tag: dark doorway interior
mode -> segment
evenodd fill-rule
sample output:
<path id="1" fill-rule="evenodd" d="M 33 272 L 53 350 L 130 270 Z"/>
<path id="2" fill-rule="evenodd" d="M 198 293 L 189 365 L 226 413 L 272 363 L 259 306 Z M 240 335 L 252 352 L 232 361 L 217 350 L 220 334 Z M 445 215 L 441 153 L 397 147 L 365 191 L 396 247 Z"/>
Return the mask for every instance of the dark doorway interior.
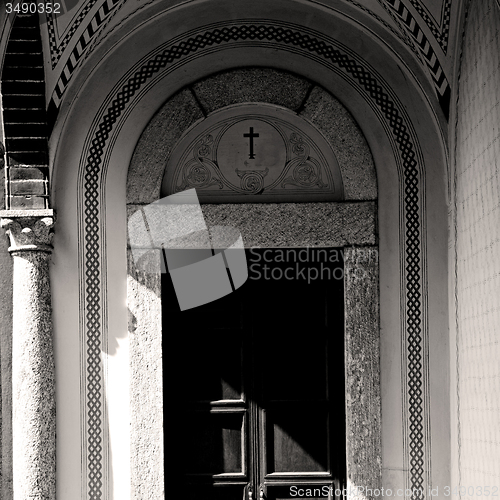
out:
<path id="1" fill-rule="evenodd" d="M 164 442 L 166 498 L 234 500 L 265 498 L 271 500 L 305 497 L 337 497 L 335 490 L 345 486 L 344 322 L 343 261 L 297 262 L 297 253 L 289 253 L 281 263 L 276 261 L 277 251 L 264 257 L 263 250 L 246 251 L 250 278 L 241 288 L 221 299 L 184 312 L 180 311 L 169 275 L 162 275 L 163 318 Z M 329 269 L 313 280 L 315 273 L 299 272 L 303 269 Z"/>

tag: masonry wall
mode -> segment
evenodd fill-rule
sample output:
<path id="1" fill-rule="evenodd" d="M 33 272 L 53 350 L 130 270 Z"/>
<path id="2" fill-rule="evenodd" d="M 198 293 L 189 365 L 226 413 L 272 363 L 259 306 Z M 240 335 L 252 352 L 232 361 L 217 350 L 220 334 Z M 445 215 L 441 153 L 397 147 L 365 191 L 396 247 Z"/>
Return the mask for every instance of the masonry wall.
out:
<path id="1" fill-rule="evenodd" d="M 456 343 L 452 358 L 456 358 L 454 391 L 456 400 L 456 452 L 455 475 L 453 487 L 462 486 L 462 498 L 474 498 L 486 486 L 497 486 L 496 495 L 500 494 L 500 236 L 500 9 L 496 0 L 471 0 L 467 13 L 458 87 L 454 188 L 455 233 L 453 245 L 454 259 L 455 317 Z"/>

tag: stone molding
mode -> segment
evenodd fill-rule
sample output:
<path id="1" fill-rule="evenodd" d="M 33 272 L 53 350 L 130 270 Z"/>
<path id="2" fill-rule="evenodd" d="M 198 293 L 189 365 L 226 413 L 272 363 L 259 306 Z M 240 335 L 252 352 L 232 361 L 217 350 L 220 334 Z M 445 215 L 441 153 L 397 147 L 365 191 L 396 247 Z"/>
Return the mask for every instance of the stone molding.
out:
<path id="1" fill-rule="evenodd" d="M 53 210 L 6 210 L 0 211 L 0 226 L 5 229 L 10 239 L 10 246 L 8 249 L 10 253 L 21 251 L 38 251 L 51 253 L 52 249 L 51 241 L 53 236 L 55 220 L 55 214 Z"/>
<path id="2" fill-rule="evenodd" d="M 381 401 L 380 324 L 379 259 L 378 247 L 344 247 L 345 325 L 345 374 L 346 396 L 346 438 L 347 484 L 350 500 L 374 499 L 380 495 L 368 494 L 366 488 L 373 492 L 380 489 L 382 485 L 382 470 Z M 360 489 L 365 488 L 366 494 Z"/>

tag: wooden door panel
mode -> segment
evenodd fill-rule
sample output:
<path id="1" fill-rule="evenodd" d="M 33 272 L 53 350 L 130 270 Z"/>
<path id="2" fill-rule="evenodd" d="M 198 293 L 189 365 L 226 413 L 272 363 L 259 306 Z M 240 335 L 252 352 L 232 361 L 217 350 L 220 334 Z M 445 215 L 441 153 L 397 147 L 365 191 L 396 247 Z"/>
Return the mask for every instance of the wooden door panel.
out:
<path id="1" fill-rule="evenodd" d="M 178 493 L 174 496 L 166 496 L 167 500 L 243 500 L 245 497 L 246 484 L 192 484 L 188 487 L 183 489 L 182 491 L 178 490 Z"/>
<path id="2" fill-rule="evenodd" d="M 184 400 L 188 401 L 207 402 L 221 400 L 242 400 L 244 396 L 242 381 L 242 332 L 237 329 L 221 329 L 205 328 L 196 335 L 189 334 L 184 337 L 184 353 L 179 353 L 184 361 L 179 374 L 184 378 L 182 383 L 185 388 Z"/>
<path id="3" fill-rule="evenodd" d="M 319 328 L 304 330 L 299 328 L 277 329 L 262 328 L 258 333 L 262 340 L 260 364 L 262 365 L 262 381 L 264 400 L 327 400 L 327 358 L 328 354 L 326 332 L 324 328 Z"/>
<path id="4" fill-rule="evenodd" d="M 265 447 L 267 470 L 267 474 L 280 473 L 319 473 L 330 472 L 328 456 L 328 410 L 324 408 L 299 407 L 295 404 L 288 404 L 268 409 L 265 413 L 266 438 Z"/>
<path id="5" fill-rule="evenodd" d="M 245 428 L 244 421 L 245 413 L 193 411 L 195 412 L 185 413 L 184 429 L 185 433 L 185 443 L 183 448 L 184 470 L 186 474 L 208 474 L 212 475 L 225 474 L 245 474 Z"/>

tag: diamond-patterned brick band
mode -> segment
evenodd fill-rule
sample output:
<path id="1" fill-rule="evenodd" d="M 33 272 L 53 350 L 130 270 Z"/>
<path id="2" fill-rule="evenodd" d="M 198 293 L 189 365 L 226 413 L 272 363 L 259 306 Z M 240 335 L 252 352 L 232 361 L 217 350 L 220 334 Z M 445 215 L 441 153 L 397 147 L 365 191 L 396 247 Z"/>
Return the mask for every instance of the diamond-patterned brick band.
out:
<path id="1" fill-rule="evenodd" d="M 60 105 L 61 99 L 73 74 L 83 57 L 89 50 L 93 43 L 96 36 L 106 25 L 112 17 L 124 4 L 127 0 L 106 0 L 89 21 L 87 25 L 71 51 L 61 71 L 53 92 L 49 105 L 49 109 L 58 109 Z M 52 67 L 54 68 L 67 45 L 83 20 L 89 9 L 84 9 L 79 15 L 56 52 L 52 52 Z M 52 18 L 52 22 L 48 22 L 49 39 L 52 39 L 55 21 Z M 95 0 L 86 5 L 88 6 L 96 2 Z"/>
<path id="2" fill-rule="evenodd" d="M 81 5 L 83 6 L 73 21 L 64 37 L 58 45 L 56 37 L 56 29 L 55 25 L 57 16 L 52 13 L 46 15 L 50 49 L 52 69 L 56 66 L 65 49 L 87 15 L 98 1 L 103 1 L 103 5 L 99 8 L 87 25 L 77 44 L 80 44 L 80 53 L 97 31 L 99 27 L 104 21 L 118 1 L 119 0 L 89 0 Z"/>
<path id="3" fill-rule="evenodd" d="M 402 41 L 416 56 L 421 63 L 425 65 L 425 63 L 421 55 L 416 49 L 414 45 L 404 29 L 403 29 L 401 25 L 399 31 L 394 28 L 387 22 L 382 18 L 363 5 L 358 2 L 354 0 L 345 0 L 354 6 L 363 11 L 375 19 L 381 24 L 396 37 Z"/>
<path id="4" fill-rule="evenodd" d="M 444 53 L 447 53 L 450 26 L 451 6 L 451 0 L 446 0 L 442 9 L 442 15 L 440 25 L 440 27 L 435 23 L 433 18 L 428 12 L 424 4 L 418 0 L 409 0 L 412 5 L 419 14 L 426 24 L 439 44 Z"/>
<path id="5" fill-rule="evenodd" d="M 396 22 L 401 21 L 408 34 L 412 39 L 414 44 L 422 55 L 434 85 L 440 105 L 447 119 L 448 118 L 451 93 L 451 89 L 437 54 L 436 54 L 432 45 L 416 19 L 401 0 L 378 0 L 381 4 Z M 450 11 L 449 9 L 444 18 L 448 17 L 448 26 Z M 425 12 L 422 8 L 420 13 Z M 452 8 L 450 3 L 448 7 Z"/>
<path id="6" fill-rule="evenodd" d="M 449 102 L 451 90 L 439 60 L 426 36 L 416 20 L 400 0 L 378 0 L 389 13 L 399 27 L 401 34 L 397 32 L 381 18 L 354 0 L 347 0 L 376 19 L 409 47 L 427 68 L 433 80 L 442 109 L 447 117 L 449 113 Z M 80 63 L 84 55 L 89 53 L 89 49 L 95 41 L 96 36 L 109 20 L 111 12 L 116 13 L 124 4 L 128 0 L 105 0 L 103 4 L 88 23 L 68 57 L 61 71 L 50 100 L 48 109 L 51 116 L 57 114 L 63 95 L 76 68 Z M 47 15 L 47 26 L 51 51 L 52 68 L 54 69 L 71 39 L 97 0 L 89 0 L 78 14 L 60 44 L 57 45 L 55 30 L 55 17 L 52 13 Z M 446 55 L 450 22 L 451 0 L 446 0 L 443 10 L 441 31 L 419 0 L 409 0 L 429 28 Z"/>
<path id="7" fill-rule="evenodd" d="M 47 24 L 47 28 L 49 36 L 49 42 L 51 57 L 52 68 L 55 67 L 66 47 L 88 13 L 98 0 L 89 0 L 84 3 L 81 10 L 71 24 L 69 29 L 59 45 L 58 45 L 56 37 L 56 29 L 55 25 L 56 21 L 56 15 L 52 13 L 46 14 Z"/>
<path id="8" fill-rule="evenodd" d="M 330 67 L 335 67 L 356 82 L 369 97 L 369 103 L 383 115 L 397 145 L 404 174 L 404 202 L 405 238 L 404 268 L 407 347 L 407 370 L 409 401 L 409 458 L 411 466 L 410 477 L 412 489 L 424 486 L 424 463 L 426 452 L 424 440 L 423 347 L 421 256 L 421 232 L 420 173 L 416 150 L 411 139 L 411 125 L 405 117 L 404 108 L 394 98 L 383 80 L 379 80 L 358 60 L 335 47 L 335 42 L 311 30 L 286 23 L 267 23 L 254 20 L 246 22 L 220 24 L 186 34 L 184 38 L 169 42 L 149 56 L 120 88 L 116 88 L 109 101 L 109 106 L 91 132 L 91 140 L 86 153 L 84 197 L 85 243 L 85 319 L 87 354 L 86 378 L 87 438 L 88 493 L 90 500 L 102 499 L 103 472 L 102 371 L 100 355 L 101 345 L 102 313 L 100 303 L 100 246 L 100 188 L 104 153 L 114 126 L 136 93 L 157 73 L 193 54 L 202 55 L 204 49 L 213 50 L 217 45 L 222 51 L 225 43 L 232 47 L 238 42 L 254 42 L 259 48 L 268 44 L 274 48 L 280 45 L 282 50 L 300 51 Z"/>

